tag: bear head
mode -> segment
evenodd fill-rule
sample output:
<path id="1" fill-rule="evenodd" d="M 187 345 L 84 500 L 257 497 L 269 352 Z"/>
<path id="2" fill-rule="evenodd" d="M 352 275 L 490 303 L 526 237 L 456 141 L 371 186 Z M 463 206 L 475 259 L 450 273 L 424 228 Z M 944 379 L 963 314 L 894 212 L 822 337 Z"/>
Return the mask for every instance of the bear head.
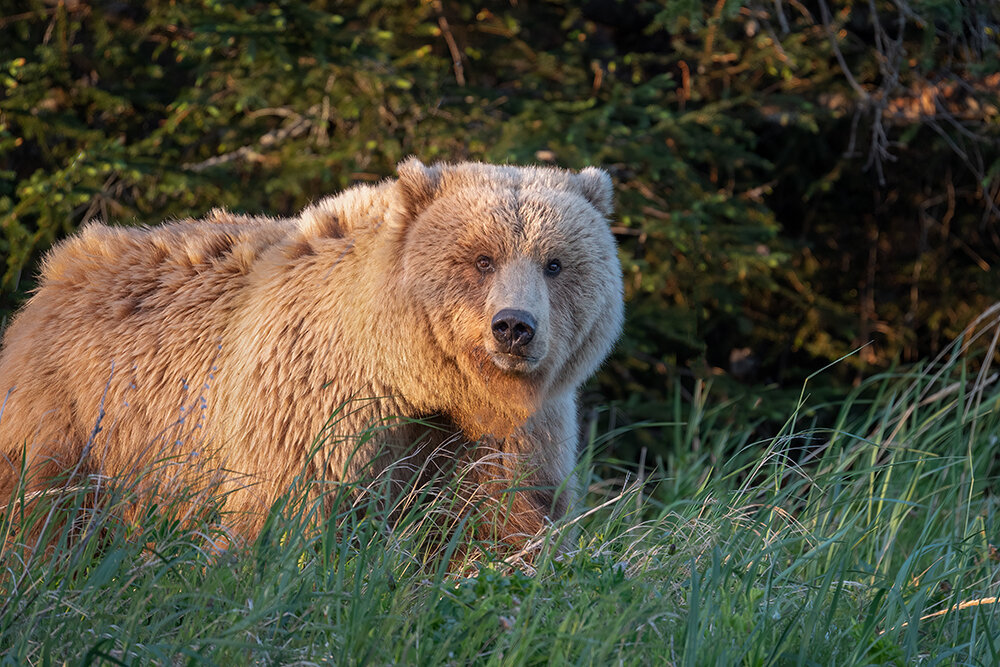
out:
<path id="1" fill-rule="evenodd" d="M 608 219 L 614 205 L 611 179 L 604 171 L 589 167 L 577 173 L 557 168 L 497 166 L 477 163 L 426 166 L 414 158 L 399 164 L 393 227 L 399 231 L 403 285 L 433 336 L 436 345 L 459 370 L 465 383 L 463 399 L 450 406 L 450 415 L 470 437 L 506 435 L 534 413 L 545 398 L 573 391 L 599 366 L 622 331 L 623 289 L 621 268 Z"/>

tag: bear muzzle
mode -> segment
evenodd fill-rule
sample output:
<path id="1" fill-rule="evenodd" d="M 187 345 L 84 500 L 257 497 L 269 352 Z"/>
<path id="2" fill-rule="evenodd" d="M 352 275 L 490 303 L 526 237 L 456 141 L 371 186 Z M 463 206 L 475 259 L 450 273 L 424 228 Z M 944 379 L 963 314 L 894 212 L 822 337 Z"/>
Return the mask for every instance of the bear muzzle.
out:
<path id="1" fill-rule="evenodd" d="M 526 372 L 532 370 L 540 360 L 542 351 L 537 344 L 533 345 L 538 327 L 536 319 L 530 312 L 518 309 L 504 308 L 496 313 L 491 320 L 491 331 L 494 342 L 491 352 L 494 363 L 503 370 L 514 372 Z"/>
<path id="2" fill-rule="evenodd" d="M 491 328 L 495 339 L 500 345 L 503 351 L 520 356 L 525 356 L 525 349 L 534 337 L 537 324 L 534 316 L 524 310 L 503 309 L 494 316 L 491 323 Z"/>

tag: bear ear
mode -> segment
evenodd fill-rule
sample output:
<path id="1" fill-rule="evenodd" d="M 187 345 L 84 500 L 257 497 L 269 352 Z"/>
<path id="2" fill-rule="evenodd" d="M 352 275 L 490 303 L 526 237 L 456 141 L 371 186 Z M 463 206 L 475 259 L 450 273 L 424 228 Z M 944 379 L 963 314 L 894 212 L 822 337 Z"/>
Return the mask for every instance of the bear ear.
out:
<path id="1" fill-rule="evenodd" d="M 577 182 L 585 198 L 592 203 L 597 210 L 604 216 L 610 216 L 613 212 L 614 207 L 613 196 L 613 183 L 608 173 L 601 169 L 593 167 L 586 167 L 576 176 Z"/>
<path id="2" fill-rule="evenodd" d="M 441 170 L 439 166 L 428 167 L 415 157 L 411 156 L 397 165 L 398 181 L 398 188 L 400 192 L 400 203 L 405 214 L 412 219 L 428 207 L 437 192 L 441 177 Z"/>

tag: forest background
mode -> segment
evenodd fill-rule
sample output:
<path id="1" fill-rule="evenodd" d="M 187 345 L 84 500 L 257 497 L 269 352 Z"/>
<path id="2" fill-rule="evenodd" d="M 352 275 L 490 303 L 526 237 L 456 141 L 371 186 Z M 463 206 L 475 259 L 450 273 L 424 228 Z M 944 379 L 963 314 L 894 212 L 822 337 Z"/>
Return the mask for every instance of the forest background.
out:
<path id="1" fill-rule="evenodd" d="M 352 184 L 390 177 L 403 157 L 606 168 L 616 180 L 617 213 L 613 224 L 625 270 L 628 318 L 624 339 L 585 397 L 588 405 L 612 405 L 599 413 L 604 429 L 667 418 L 675 401 L 710 386 L 715 397 L 736 399 L 730 418 L 757 423 L 766 432 L 787 417 L 807 376 L 840 359 L 812 383 L 812 392 L 835 394 L 875 372 L 932 357 L 1000 296 L 1000 209 L 1000 7 L 990 0 L 835 0 L 507 2 L 103 2 L 0 2 L 0 315 L 4 322 L 30 292 L 43 252 L 92 217 L 129 225 L 202 215 L 213 207 L 283 216 Z M 643 446 L 659 457 L 668 445 L 653 427 L 619 438 L 615 454 L 634 460 Z"/>

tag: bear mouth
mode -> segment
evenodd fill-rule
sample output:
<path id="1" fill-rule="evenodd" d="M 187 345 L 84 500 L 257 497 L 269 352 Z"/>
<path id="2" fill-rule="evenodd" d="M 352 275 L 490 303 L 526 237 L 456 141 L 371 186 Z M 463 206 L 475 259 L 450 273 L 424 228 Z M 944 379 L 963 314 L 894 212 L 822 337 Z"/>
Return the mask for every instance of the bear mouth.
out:
<path id="1" fill-rule="evenodd" d="M 529 355 L 520 355 L 506 352 L 496 351 L 491 351 L 490 356 L 495 366 L 506 372 L 523 374 L 534 370 L 539 364 L 541 358 Z"/>

